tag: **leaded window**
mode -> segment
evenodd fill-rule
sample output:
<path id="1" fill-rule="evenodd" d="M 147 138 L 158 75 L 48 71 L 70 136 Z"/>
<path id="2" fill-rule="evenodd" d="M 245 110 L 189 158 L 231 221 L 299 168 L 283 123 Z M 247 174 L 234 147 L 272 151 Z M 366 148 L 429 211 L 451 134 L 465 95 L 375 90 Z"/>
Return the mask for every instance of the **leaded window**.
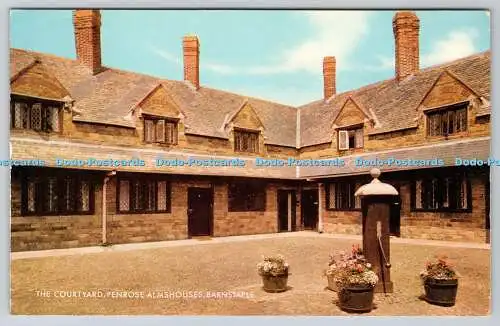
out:
<path id="1" fill-rule="evenodd" d="M 228 185 L 228 210 L 232 212 L 253 211 L 265 211 L 266 201 L 266 184 L 258 181 L 248 181 L 244 182 L 233 182 Z"/>
<path id="2" fill-rule="evenodd" d="M 119 213 L 142 213 L 146 212 L 153 213 L 170 212 L 170 192 L 169 183 L 164 180 L 157 180 L 157 178 L 143 177 L 120 177 L 118 184 L 117 195 L 118 193 L 117 208 Z"/>
<path id="3" fill-rule="evenodd" d="M 325 189 L 326 207 L 330 210 L 352 210 L 361 208 L 361 201 L 359 197 L 355 197 L 354 195 L 357 189 L 361 186 L 361 182 L 349 180 L 345 181 L 338 181 L 326 184 Z"/>
<path id="4" fill-rule="evenodd" d="M 412 206 L 414 210 L 436 211 L 457 210 L 471 210 L 470 181 L 466 174 L 460 173 L 453 175 L 429 176 L 431 177 L 418 178 L 413 181 L 412 192 Z"/>
<path id="5" fill-rule="evenodd" d="M 20 97 L 11 97 L 11 128 L 16 129 L 26 129 L 43 132 L 60 132 L 60 122 L 61 106 L 59 103 L 48 101 L 43 101 L 35 99 Z"/>
<path id="6" fill-rule="evenodd" d="M 234 130 L 234 149 L 236 152 L 259 153 L 259 134 L 258 132 L 242 130 Z"/>
<path id="7" fill-rule="evenodd" d="M 161 118 L 145 116 L 144 121 L 144 141 L 147 143 L 157 143 L 174 145 L 177 144 L 178 138 L 178 132 L 177 121 Z"/>
<path id="8" fill-rule="evenodd" d="M 93 188 L 91 180 L 83 176 L 77 175 L 50 174 L 46 175 L 25 175 L 22 180 L 21 199 L 22 203 L 21 208 L 23 215 L 36 215 L 40 216 L 47 215 L 73 215 L 92 214 L 94 209 L 93 204 Z"/>
<path id="9" fill-rule="evenodd" d="M 442 109 L 432 111 L 427 113 L 427 119 L 428 123 L 427 128 L 427 136 L 445 136 L 461 132 L 467 131 L 467 111 L 468 103 L 463 103 L 463 104 L 446 107 Z"/>

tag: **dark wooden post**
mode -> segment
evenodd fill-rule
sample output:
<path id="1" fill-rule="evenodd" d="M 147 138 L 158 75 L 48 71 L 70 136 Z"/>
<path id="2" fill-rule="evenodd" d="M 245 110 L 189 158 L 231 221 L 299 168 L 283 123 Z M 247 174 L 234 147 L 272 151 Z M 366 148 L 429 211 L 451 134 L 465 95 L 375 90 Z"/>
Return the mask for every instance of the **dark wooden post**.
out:
<path id="1" fill-rule="evenodd" d="M 379 277 L 379 281 L 374 290 L 378 293 L 382 292 L 387 293 L 393 292 L 393 284 L 390 278 L 390 232 L 389 228 L 390 214 L 390 210 L 394 197 L 398 195 L 397 191 L 393 186 L 379 181 L 380 170 L 373 168 L 370 172 L 373 179 L 371 183 L 364 185 L 358 189 L 355 196 L 361 196 L 362 204 L 363 253 L 368 262 L 373 265 L 373 269 Z"/>

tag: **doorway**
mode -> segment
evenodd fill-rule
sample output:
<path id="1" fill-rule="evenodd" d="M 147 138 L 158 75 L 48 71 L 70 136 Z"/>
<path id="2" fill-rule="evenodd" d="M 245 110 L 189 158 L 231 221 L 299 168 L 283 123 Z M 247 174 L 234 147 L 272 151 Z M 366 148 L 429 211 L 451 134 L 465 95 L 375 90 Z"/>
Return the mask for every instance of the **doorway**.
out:
<path id="1" fill-rule="evenodd" d="M 188 189 L 188 237 L 197 236 L 212 236 L 213 220 L 213 190 L 210 188 L 199 188 L 193 187 Z"/>
<path id="2" fill-rule="evenodd" d="M 317 230 L 318 218 L 319 209 L 318 196 L 318 189 L 309 189 L 307 190 L 302 190 L 301 195 L 301 208 L 302 224 L 305 230 Z"/>
<path id="3" fill-rule="evenodd" d="M 398 192 L 399 195 L 395 196 L 394 195 L 394 199 L 391 203 L 389 225 L 389 231 L 391 236 L 395 236 L 400 237 L 401 214 L 401 200 L 400 185 L 394 185 L 394 186 Z"/>
<path id="4" fill-rule="evenodd" d="M 278 232 L 283 232 L 296 231 L 296 194 L 294 190 L 278 190 Z"/>

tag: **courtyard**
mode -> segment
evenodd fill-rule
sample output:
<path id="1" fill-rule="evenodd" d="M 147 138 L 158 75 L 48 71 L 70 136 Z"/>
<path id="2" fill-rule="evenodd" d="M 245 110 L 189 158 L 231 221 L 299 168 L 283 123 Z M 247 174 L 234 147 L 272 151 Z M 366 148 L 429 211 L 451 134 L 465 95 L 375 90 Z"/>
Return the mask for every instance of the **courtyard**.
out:
<path id="1" fill-rule="evenodd" d="M 11 259 L 11 310 L 13 314 L 86 315 L 314 315 L 318 316 L 349 315 L 336 307 L 337 294 L 326 289 L 327 281 L 323 274 L 328 262 L 329 254 L 335 250 L 349 250 L 352 244 L 362 244 L 359 238 L 344 238 L 309 232 L 299 232 L 258 237 L 235 237 L 222 241 L 215 239 L 188 240 L 183 244 L 166 243 L 163 247 L 128 250 L 114 250 L 110 248 L 99 248 L 99 252 L 84 252 L 68 255 L 43 255 L 39 257 Z M 394 294 L 375 294 L 374 309 L 368 315 L 486 315 L 490 313 L 490 249 L 449 245 L 437 243 L 412 241 L 407 242 L 398 239 L 391 242 L 392 280 L 394 284 Z M 452 307 L 433 306 L 422 300 L 423 289 L 418 275 L 428 259 L 443 254 L 447 256 L 461 275 L 456 304 Z M 267 254 L 283 254 L 290 264 L 289 290 L 283 293 L 267 293 L 262 290 L 261 279 L 257 273 L 256 264 Z M 211 293 L 212 297 L 195 298 L 161 297 L 161 293 L 172 293 L 194 291 L 198 293 Z M 95 293 L 103 293 L 104 297 L 97 297 Z"/>

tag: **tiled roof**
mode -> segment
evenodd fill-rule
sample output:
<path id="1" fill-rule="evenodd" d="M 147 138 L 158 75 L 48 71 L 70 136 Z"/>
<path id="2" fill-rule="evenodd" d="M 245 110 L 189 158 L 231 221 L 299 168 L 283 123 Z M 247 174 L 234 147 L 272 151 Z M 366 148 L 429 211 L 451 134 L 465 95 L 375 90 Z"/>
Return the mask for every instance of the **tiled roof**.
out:
<path id="1" fill-rule="evenodd" d="M 373 112 L 380 125 L 370 133 L 375 134 L 416 127 L 417 107 L 430 88 L 444 70 L 450 71 L 480 96 L 490 99 L 490 50 L 448 63 L 427 68 L 399 82 L 393 79 L 383 81 L 362 87 L 358 89 L 338 94 L 327 101 L 321 100 L 310 103 L 299 108 L 300 113 L 301 147 L 324 143 L 331 141 L 331 122 L 338 113 L 347 97 L 350 96 L 365 110 Z"/>
<path id="2" fill-rule="evenodd" d="M 132 108 L 161 82 L 185 115 L 186 131 L 188 133 L 213 137 L 228 138 L 227 132 L 221 128 L 226 118 L 238 110 L 245 99 L 255 109 L 265 128 L 264 134 L 266 143 L 294 147 L 296 146 L 296 108 L 280 104 L 205 87 L 196 90 L 186 82 L 167 80 L 151 76 L 109 68 L 93 77 L 89 69 L 74 60 L 41 53 L 17 49 L 11 49 L 10 76 L 14 77 L 37 59 L 41 61 L 45 69 L 56 77 L 70 93 L 75 102 L 75 106 L 81 114 L 74 116 L 74 121 L 101 123 L 129 127 L 135 127 L 135 121 L 126 118 Z"/>
<path id="3" fill-rule="evenodd" d="M 418 163 L 411 165 L 403 165 L 400 161 L 411 160 L 428 160 L 439 159 L 443 160 L 443 166 L 455 166 L 455 158 L 488 160 L 490 152 L 490 137 L 483 137 L 470 139 L 454 140 L 439 143 L 392 150 L 353 155 L 342 157 L 346 165 L 339 167 L 300 167 L 300 178 L 321 178 L 330 176 L 343 176 L 369 173 L 372 168 L 377 167 L 383 172 L 428 168 L 437 167 L 431 163 L 424 165 L 417 165 Z M 380 166 L 375 166 L 356 164 L 356 159 L 361 159 L 370 162 L 383 162 Z"/>
<path id="4" fill-rule="evenodd" d="M 186 82 L 167 80 L 151 76 L 109 68 L 92 77 L 90 70 L 74 60 L 41 53 L 11 48 L 10 74 L 12 78 L 34 63 L 36 59 L 40 60 L 46 69 L 57 78 L 70 93 L 80 114 L 73 117 L 75 121 L 102 123 L 135 128 L 135 121 L 127 117 L 131 108 L 135 105 L 161 82 L 185 115 L 186 133 L 215 137 L 227 138 L 228 134 L 222 127 L 227 118 L 234 114 L 246 99 L 255 110 L 264 125 L 264 133 L 266 143 L 293 147 L 300 147 L 331 142 L 331 124 L 349 95 L 367 115 L 372 116 L 380 124 L 370 133 L 374 134 L 416 127 L 416 108 L 429 89 L 445 69 L 451 72 L 481 96 L 490 99 L 490 51 L 484 52 L 444 64 L 427 68 L 399 82 L 394 79 L 379 82 L 336 95 L 327 101 L 319 100 L 300 107 L 297 115 L 297 108 L 201 86 L 197 91 Z M 489 113 L 489 107 L 484 107 L 480 113 L 484 115 Z"/>
<path id="5" fill-rule="evenodd" d="M 296 167 L 265 167 L 257 166 L 254 158 L 238 156 L 237 159 L 245 161 L 244 166 L 227 166 L 219 165 L 215 166 L 199 163 L 200 160 L 232 160 L 237 157 L 194 154 L 180 151 L 168 151 L 162 150 L 91 144 L 71 141 L 59 140 L 31 139 L 19 137 L 10 137 L 12 153 L 10 159 L 15 160 L 43 160 L 50 167 L 57 167 L 55 159 L 74 160 L 82 160 L 86 161 L 91 158 L 98 160 L 128 160 L 139 159 L 145 162 L 145 166 L 72 166 L 75 168 L 129 172 L 165 173 L 172 174 L 218 176 L 253 177 L 275 179 L 296 179 Z M 188 162 L 191 158 L 195 163 L 179 166 L 157 166 L 156 159 L 171 160 L 178 160 Z M 113 153 L 111 155 L 105 153 Z"/>

